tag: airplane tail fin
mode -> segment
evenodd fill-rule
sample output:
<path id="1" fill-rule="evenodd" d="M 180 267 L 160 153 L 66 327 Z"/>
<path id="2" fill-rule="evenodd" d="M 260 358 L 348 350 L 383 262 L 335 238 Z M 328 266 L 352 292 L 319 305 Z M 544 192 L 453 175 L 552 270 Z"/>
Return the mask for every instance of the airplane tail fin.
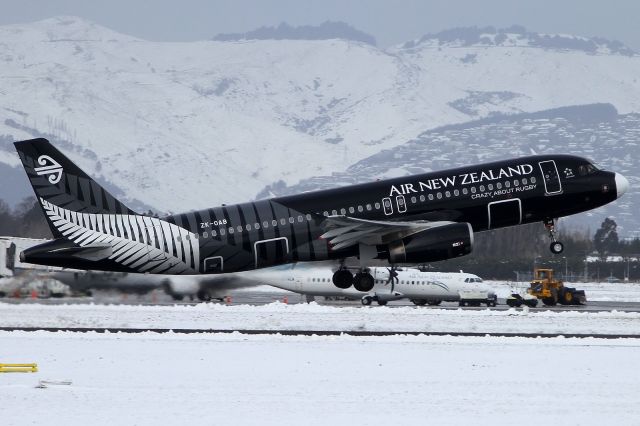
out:
<path id="1" fill-rule="evenodd" d="M 47 139 L 39 138 L 14 143 L 38 201 L 45 212 L 45 216 L 49 219 L 46 210 L 46 206 L 54 205 L 78 213 L 127 214 L 136 214 L 90 177 L 52 145 Z M 56 238 L 62 237 L 60 231 L 49 221 L 50 228 Z"/>

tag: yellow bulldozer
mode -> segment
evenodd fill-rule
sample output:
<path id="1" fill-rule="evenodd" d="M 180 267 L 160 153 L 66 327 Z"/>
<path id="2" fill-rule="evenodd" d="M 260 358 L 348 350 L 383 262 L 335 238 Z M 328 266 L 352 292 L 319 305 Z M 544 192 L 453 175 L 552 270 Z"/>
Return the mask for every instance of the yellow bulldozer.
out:
<path id="1" fill-rule="evenodd" d="M 584 290 L 579 290 L 564 286 L 563 282 L 554 278 L 554 269 L 534 268 L 534 276 L 527 291 L 531 295 L 536 297 L 541 300 L 546 306 L 554 306 L 558 303 L 565 305 L 581 305 L 586 303 L 586 296 Z"/>

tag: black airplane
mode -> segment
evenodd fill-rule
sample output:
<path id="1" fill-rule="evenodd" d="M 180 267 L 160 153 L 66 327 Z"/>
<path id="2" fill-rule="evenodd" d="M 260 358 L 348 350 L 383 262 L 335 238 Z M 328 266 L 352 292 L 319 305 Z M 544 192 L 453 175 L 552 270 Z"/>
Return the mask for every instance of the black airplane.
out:
<path id="1" fill-rule="evenodd" d="M 53 241 L 24 250 L 20 259 L 31 263 L 80 269 L 160 274 L 216 274 L 262 268 L 290 262 L 337 260 L 341 264 L 333 276 L 333 283 L 340 288 L 354 287 L 361 291 L 369 291 L 375 282 L 364 265 L 382 262 L 392 265 L 420 264 L 462 256 L 471 252 L 475 232 L 542 221 L 549 232 L 552 253 L 561 253 L 564 245 L 555 238 L 554 219 L 590 210 L 614 201 L 628 189 L 628 181 L 620 174 L 602 170 L 586 159 L 569 155 L 539 155 L 295 195 L 220 207 L 157 218 L 136 213 L 119 201 L 43 138 L 14 143 L 54 236 Z M 354 275 L 344 260 L 358 257 L 360 266 Z"/>

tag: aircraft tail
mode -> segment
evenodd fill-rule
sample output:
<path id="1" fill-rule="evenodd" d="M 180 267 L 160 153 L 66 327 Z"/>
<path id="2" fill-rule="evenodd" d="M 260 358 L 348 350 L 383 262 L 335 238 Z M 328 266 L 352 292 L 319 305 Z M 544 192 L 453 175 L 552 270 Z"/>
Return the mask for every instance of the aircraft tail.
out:
<path id="1" fill-rule="evenodd" d="M 85 213 L 118 214 L 136 214 L 90 177 L 52 145 L 47 139 L 39 138 L 14 143 L 31 184 L 39 203 L 43 209 L 54 237 L 58 238 L 62 236 L 59 230 L 52 224 L 46 211 L 47 207 L 52 205 L 69 210 L 70 212 Z"/>

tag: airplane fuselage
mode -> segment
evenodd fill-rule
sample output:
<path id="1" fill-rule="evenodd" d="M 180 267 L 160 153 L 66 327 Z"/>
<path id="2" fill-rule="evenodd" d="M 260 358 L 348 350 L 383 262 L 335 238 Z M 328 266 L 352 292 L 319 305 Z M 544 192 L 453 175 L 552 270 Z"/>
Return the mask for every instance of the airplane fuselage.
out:
<path id="1" fill-rule="evenodd" d="M 327 241 L 319 238 L 323 233 L 322 223 L 326 217 L 339 215 L 372 220 L 397 221 L 449 221 L 470 223 L 475 232 L 562 217 L 596 208 L 617 199 L 615 173 L 595 169 L 587 159 L 567 155 L 547 155 L 528 157 L 392 179 L 357 185 L 197 211 L 166 217 L 167 221 L 190 230 L 196 236 L 180 242 L 184 250 L 199 251 L 199 265 L 193 257 L 192 267 L 204 273 L 234 272 L 290 262 L 338 259 L 357 255 L 357 246 L 342 250 L 332 250 Z"/>

